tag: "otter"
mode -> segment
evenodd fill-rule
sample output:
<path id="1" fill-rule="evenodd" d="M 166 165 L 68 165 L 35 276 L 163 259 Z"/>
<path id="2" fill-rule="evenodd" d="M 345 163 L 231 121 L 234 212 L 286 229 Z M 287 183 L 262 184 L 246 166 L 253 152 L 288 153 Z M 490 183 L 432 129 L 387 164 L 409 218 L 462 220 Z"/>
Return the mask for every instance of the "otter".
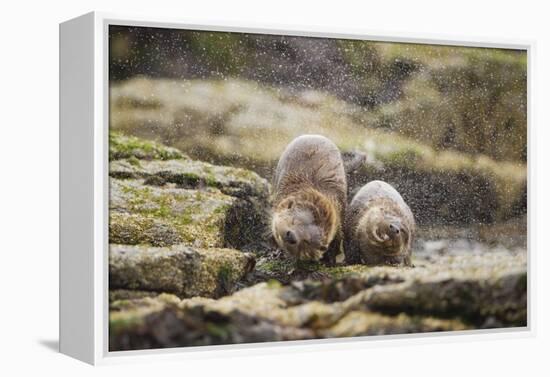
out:
<path id="1" fill-rule="evenodd" d="M 395 188 L 383 181 L 372 181 L 361 188 L 353 198 L 347 209 L 344 223 L 345 243 L 344 247 L 346 263 L 351 264 L 363 263 L 369 265 L 401 265 L 412 266 L 411 259 L 411 247 L 415 231 L 415 222 L 414 217 L 409 207 Z"/>
<path id="2" fill-rule="evenodd" d="M 278 162 L 273 181 L 273 198 L 272 234 L 278 246 L 290 256 L 297 260 L 322 261 L 328 264 L 334 264 L 342 249 L 343 235 L 342 225 L 347 197 L 347 187 L 343 161 L 339 150 L 335 144 L 327 138 L 319 135 L 303 135 L 293 140 L 286 148 Z"/>

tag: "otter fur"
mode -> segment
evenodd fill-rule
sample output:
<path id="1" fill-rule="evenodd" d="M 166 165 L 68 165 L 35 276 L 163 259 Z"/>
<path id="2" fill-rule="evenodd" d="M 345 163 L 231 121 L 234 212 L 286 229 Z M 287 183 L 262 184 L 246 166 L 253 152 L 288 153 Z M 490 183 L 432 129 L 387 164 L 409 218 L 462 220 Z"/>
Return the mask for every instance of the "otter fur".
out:
<path id="1" fill-rule="evenodd" d="M 346 262 L 350 264 L 361 263 L 369 265 L 411 265 L 411 248 L 415 231 L 415 222 L 412 212 L 399 193 L 388 183 L 381 181 L 372 181 L 361 188 L 354 197 L 347 209 L 344 228 L 345 238 L 345 250 Z"/>
<path id="2" fill-rule="evenodd" d="M 279 160 L 274 177 L 273 186 L 273 199 L 272 234 L 279 247 L 296 260 L 322 260 L 329 264 L 334 264 L 337 255 L 341 252 L 343 235 L 342 224 L 345 211 L 347 187 L 343 161 L 339 150 L 335 144 L 325 137 L 317 135 L 303 135 L 293 140 L 286 148 Z"/>

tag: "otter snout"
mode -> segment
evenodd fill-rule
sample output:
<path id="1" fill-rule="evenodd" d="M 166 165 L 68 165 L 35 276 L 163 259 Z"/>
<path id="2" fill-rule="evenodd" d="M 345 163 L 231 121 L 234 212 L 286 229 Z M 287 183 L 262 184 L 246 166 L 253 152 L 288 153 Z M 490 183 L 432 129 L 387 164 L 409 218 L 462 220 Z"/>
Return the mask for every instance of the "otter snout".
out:
<path id="1" fill-rule="evenodd" d="M 289 230 L 285 232 L 284 239 L 285 243 L 287 243 L 291 245 L 293 245 L 297 244 L 297 239 L 296 235 L 293 231 Z"/>
<path id="2" fill-rule="evenodd" d="M 389 226 L 389 232 L 391 237 L 399 235 L 401 228 L 400 224 L 396 223 L 390 223 Z"/>

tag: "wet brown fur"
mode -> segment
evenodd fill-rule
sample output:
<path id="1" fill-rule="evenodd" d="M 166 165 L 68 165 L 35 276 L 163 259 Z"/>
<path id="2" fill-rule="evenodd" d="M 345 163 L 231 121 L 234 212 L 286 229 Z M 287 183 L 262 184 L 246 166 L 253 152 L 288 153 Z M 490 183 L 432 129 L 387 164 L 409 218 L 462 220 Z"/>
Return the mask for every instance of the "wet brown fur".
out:
<path id="1" fill-rule="evenodd" d="M 322 228 L 325 242 L 329 245 L 328 249 L 324 254 L 322 260 L 330 264 L 334 264 L 336 256 L 341 252 L 343 237 L 342 225 L 345 209 L 347 190 L 345 174 L 341 157 L 335 146 L 327 139 L 322 138 L 317 144 L 309 145 L 297 145 L 296 147 L 305 149 L 298 154 L 299 158 L 308 159 L 307 164 L 300 161 L 280 161 L 275 176 L 273 198 L 273 206 L 274 214 L 279 213 L 285 209 L 289 201 L 293 201 L 297 207 L 311 211 L 317 225 Z M 331 147 L 330 151 L 324 150 Z M 284 169 L 286 163 L 288 169 Z M 307 169 L 303 165 L 309 165 Z M 285 158 L 284 154 L 281 159 Z"/>
<path id="2" fill-rule="evenodd" d="M 360 197 L 358 192 L 347 209 L 344 226 L 346 262 L 350 264 L 362 263 L 370 265 L 412 265 L 411 258 L 412 243 L 414 239 L 415 227 L 415 222 L 412 213 L 409 208 L 400 196 L 396 198 L 391 195 L 385 196 L 384 195 L 372 197 Z M 366 244 L 363 237 L 368 238 L 368 233 L 373 229 L 361 229 L 362 219 L 374 208 L 381 208 L 383 213 L 399 219 L 407 236 L 406 244 L 398 245 L 402 248 L 400 253 L 392 255 L 388 254 L 388 249 L 395 247 L 389 242 L 382 244 L 374 242 Z"/>

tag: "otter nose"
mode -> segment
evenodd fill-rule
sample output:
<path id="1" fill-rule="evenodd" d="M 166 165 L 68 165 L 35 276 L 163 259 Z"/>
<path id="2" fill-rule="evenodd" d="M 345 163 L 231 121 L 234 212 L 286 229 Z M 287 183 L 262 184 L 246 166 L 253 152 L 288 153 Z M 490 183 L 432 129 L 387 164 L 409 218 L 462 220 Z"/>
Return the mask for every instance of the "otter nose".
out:
<path id="1" fill-rule="evenodd" d="M 400 233 L 400 227 L 396 224 L 391 224 L 390 223 L 389 228 L 391 235 L 396 235 Z"/>
<path id="2" fill-rule="evenodd" d="M 297 243 L 297 239 L 295 233 L 289 230 L 289 231 L 286 232 L 285 237 L 285 242 L 286 242 L 290 244 L 295 244 Z"/>

